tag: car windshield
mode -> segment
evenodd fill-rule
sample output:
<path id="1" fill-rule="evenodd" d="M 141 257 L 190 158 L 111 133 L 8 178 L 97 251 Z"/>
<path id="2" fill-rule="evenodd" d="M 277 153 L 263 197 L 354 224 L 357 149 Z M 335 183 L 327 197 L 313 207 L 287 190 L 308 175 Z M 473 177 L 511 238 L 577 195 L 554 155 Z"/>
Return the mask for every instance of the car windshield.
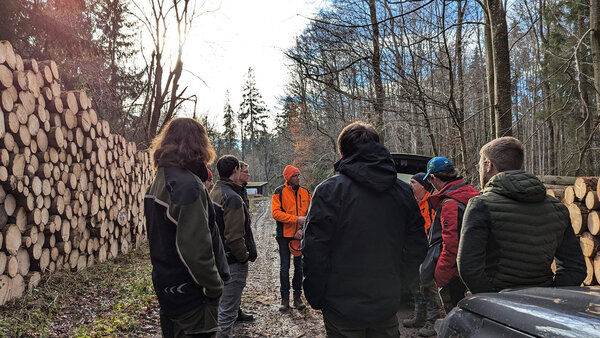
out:
<path id="1" fill-rule="evenodd" d="M 409 174 L 399 173 L 397 174 L 397 178 L 407 183 L 410 183 L 410 180 L 413 175 Z"/>

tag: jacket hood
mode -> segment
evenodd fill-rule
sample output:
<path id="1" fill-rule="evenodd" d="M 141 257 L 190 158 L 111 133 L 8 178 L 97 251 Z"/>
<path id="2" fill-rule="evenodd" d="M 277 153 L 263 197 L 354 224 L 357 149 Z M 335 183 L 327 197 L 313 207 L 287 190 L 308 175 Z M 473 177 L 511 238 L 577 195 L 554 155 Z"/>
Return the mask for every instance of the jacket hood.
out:
<path id="1" fill-rule="evenodd" d="M 453 199 L 461 203 L 466 205 L 470 198 L 478 195 L 479 193 L 472 185 L 467 183 L 463 178 L 459 178 L 455 180 L 450 182 L 449 182 L 437 193 L 429 197 L 428 201 L 429 201 L 433 209 L 438 209 L 441 203 L 444 199 L 449 198 Z"/>
<path id="2" fill-rule="evenodd" d="M 517 170 L 513 171 L 507 171 L 499 173 L 492 177 L 485 186 L 483 190 L 484 193 L 490 192 L 494 192 L 514 200 L 522 202 L 534 203 L 543 201 L 546 197 L 546 189 L 543 183 L 534 175 L 525 171 Z"/>
<path id="3" fill-rule="evenodd" d="M 347 154 L 334 165 L 335 170 L 349 177 L 358 184 L 380 192 L 386 190 L 394 184 L 397 178 L 397 173 L 395 168 L 395 164 L 387 148 L 381 144 L 376 142 L 370 142 L 357 146 L 355 151 Z"/>

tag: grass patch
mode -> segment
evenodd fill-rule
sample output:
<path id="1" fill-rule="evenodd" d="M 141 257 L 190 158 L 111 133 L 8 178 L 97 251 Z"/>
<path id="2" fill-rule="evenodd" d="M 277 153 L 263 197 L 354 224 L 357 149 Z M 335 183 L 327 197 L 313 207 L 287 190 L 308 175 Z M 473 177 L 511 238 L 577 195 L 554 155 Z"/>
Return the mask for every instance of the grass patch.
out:
<path id="1" fill-rule="evenodd" d="M 0 308 L 0 336 L 40 336 L 59 335 L 85 337 L 109 335 L 125 335 L 134 329 L 141 313 L 151 306 L 158 306 L 152 286 L 148 247 L 146 243 L 140 248 L 107 262 L 90 267 L 80 272 L 62 271 L 44 276 L 40 285 L 29 294 Z"/>

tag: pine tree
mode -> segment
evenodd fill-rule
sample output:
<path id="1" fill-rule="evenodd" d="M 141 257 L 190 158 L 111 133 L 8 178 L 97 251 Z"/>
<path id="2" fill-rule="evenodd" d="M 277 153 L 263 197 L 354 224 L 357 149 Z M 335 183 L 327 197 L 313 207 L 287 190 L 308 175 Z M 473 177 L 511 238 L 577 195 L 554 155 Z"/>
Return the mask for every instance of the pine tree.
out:
<path id="1" fill-rule="evenodd" d="M 199 118 L 197 119 L 202 125 L 205 129 L 207 135 L 217 153 L 220 153 L 223 144 L 222 135 L 218 131 L 213 123 L 209 122 L 208 115 L 200 114 Z"/>
<path id="2" fill-rule="evenodd" d="M 243 98 L 238 115 L 238 120 L 240 123 L 240 127 L 244 134 L 241 135 L 242 143 L 242 158 L 244 158 L 245 152 L 245 135 L 248 135 L 249 139 L 249 148 L 252 152 L 256 146 L 258 137 L 259 139 L 267 133 L 267 128 L 266 121 L 268 116 L 267 113 L 267 109 L 260 93 L 256 85 L 253 68 L 249 67 L 246 79 L 242 89 L 243 94 L 242 98 Z"/>
<path id="3" fill-rule="evenodd" d="M 223 125 L 225 129 L 223 135 L 224 151 L 229 154 L 232 153 L 236 146 L 236 138 L 237 134 L 235 128 L 236 128 L 235 119 L 235 113 L 232 108 L 230 102 L 230 95 L 228 90 L 226 94 L 224 109 Z"/>
<path id="4" fill-rule="evenodd" d="M 108 86 L 100 103 L 103 105 L 102 110 L 107 112 L 106 118 L 110 119 L 111 124 L 120 127 L 123 133 L 136 123 L 131 120 L 131 109 L 133 102 L 140 92 L 143 85 L 141 73 L 132 60 L 139 51 L 136 47 L 135 38 L 135 24 L 133 20 L 133 13 L 128 9 L 131 4 L 131 0 L 102 0 L 97 3 L 97 30 L 100 35 L 99 42 L 99 47 L 104 59 L 104 72 L 107 76 L 101 83 Z"/>

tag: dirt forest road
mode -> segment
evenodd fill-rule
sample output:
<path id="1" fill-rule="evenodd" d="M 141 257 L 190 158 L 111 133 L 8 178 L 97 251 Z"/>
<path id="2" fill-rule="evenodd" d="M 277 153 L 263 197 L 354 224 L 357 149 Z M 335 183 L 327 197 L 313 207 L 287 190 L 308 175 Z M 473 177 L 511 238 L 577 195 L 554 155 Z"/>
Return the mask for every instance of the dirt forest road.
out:
<path id="1" fill-rule="evenodd" d="M 279 312 L 279 257 L 277 245 L 274 237 L 275 225 L 270 213 L 270 200 L 255 200 L 252 216 L 253 220 L 253 229 L 258 251 L 258 260 L 250 265 L 248 281 L 243 295 L 242 304 L 244 311 L 254 314 L 256 321 L 249 323 L 237 323 L 235 327 L 235 337 L 325 337 L 325 332 L 320 311 L 313 310 L 310 306 L 303 310 L 292 309 L 286 313 Z M 400 324 L 400 332 L 402 337 L 415 337 L 417 330 L 404 328 Z M 403 307 L 398 314 L 399 320 L 410 317 L 411 310 Z M 293 265 L 289 276 L 293 274 Z"/>
<path id="2" fill-rule="evenodd" d="M 249 323 L 238 323 L 235 328 L 235 335 L 241 337 L 320 337 L 325 336 L 321 313 L 308 307 L 300 311 L 293 308 L 286 313 L 279 312 L 279 255 L 276 241 L 274 237 L 275 231 L 275 225 L 270 213 L 270 200 L 255 200 L 252 214 L 254 235 L 258 253 L 258 259 L 250 265 L 248 279 L 242 300 L 243 311 L 253 313 L 256 321 Z M 294 273 L 291 267 L 290 276 Z"/>

